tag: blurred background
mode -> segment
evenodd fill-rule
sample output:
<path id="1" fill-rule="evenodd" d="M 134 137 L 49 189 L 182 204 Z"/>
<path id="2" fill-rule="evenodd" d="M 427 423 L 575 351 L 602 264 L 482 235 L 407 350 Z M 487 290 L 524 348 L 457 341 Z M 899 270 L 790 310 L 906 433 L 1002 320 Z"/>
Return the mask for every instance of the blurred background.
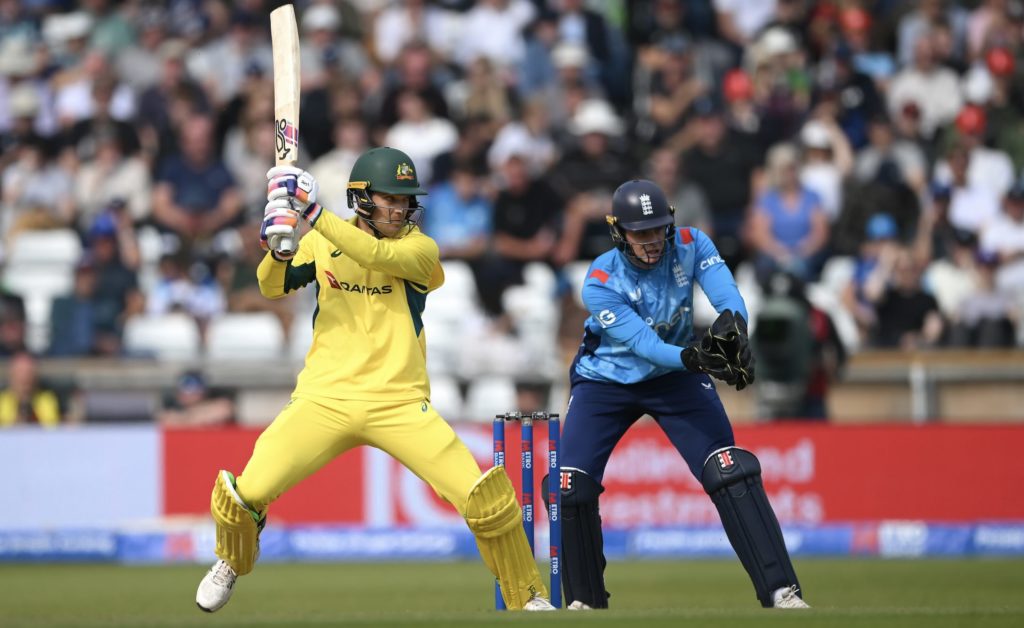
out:
<path id="1" fill-rule="evenodd" d="M 762 459 L 769 491 L 795 554 L 931 555 L 1024 554 L 1024 502 L 1007 497 L 1024 479 L 1024 384 L 1024 4 L 1019 0 L 397 0 L 328 0 L 296 3 L 302 46 L 301 165 L 316 174 L 326 208 L 349 217 L 343 194 L 352 162 L 368 146 L 391 145 L 409 153 L 430 190 L 421 227 L 440 244 L 447 282 L 429 298 L 425 319 L 433 403 L 467 441 L 482 464 L 490 464 L 490 418 L 508 410 L 565 412 L 568 366 L 582 335 L 580 287 L 591 260 L 611 246 L 604 219 L 615 186 L 633 176 L 657 181 L 676 208 L 676 222 L 709 232 L 734 274 L 750 311 L 759 371 L 752 391 L 720 390 L 739 438 Z M 259 432 L 286 403 L 311 338 L 314 290 L 277 302 L 260 297 L 255 279 L 267 168 L 273 163 L 273 93 L 268 11 L 276 4 L 259 0 L 0 0 L 0 473 L 0 559 L 206 560 L 213 556 L 207 497 L 218 467 L 240 471 Z M 376 450 L 358 450 L 331 465 L 274 505 L 264 545 L 265 559 L 476 556 L 458 517 L 413 476 Z M 603 505 L 610 556 L 732 555 L 710 502 L 654 424 L 642 422 L 613 456 Z M 709 325 L 716 313 L 698 294 L 697 327 Z M 988 481 L 980 487 L 969 470 L 984 455 Z M 437 534 L 395 532 L 411 526 Z"/>

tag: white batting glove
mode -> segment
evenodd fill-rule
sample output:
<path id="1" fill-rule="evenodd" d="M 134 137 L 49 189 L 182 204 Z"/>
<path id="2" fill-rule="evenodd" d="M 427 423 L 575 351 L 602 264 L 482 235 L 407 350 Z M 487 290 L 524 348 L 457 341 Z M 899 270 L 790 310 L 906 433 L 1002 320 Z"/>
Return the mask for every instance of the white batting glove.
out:
<path id="1" fill-rule="evenodd" d="M 290 202 L 286 199 L 279 199 L 266 205 L 264 219 L 261 226 L 260 243 L 264 250 L 273 251 L 276 257 L 281 260 L 289 259 L 294 256 L 296 239 L 296 229 L 300 215 L 290 207 Z M 282 244 L 282 240 L 290 240 L 292 246 L 286 249 Z"/>
<path id="2" fill-rule="evenodd" d="M 268 212 L 272 202 L 283 200 L 287 200 L 291 209 L 296 211 L 311 224 L 314 224 L 319 215 L 322 208 L 317 202 L 319 186 L 312 174 L 294 166 L 276 166 L 267 172 L 268 184 Z"/>

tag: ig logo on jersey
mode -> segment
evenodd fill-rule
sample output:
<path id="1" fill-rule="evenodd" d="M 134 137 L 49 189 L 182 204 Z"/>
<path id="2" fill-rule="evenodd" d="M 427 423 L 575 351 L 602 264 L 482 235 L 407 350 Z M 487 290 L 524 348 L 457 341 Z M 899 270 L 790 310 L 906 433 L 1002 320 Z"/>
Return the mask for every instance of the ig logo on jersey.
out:
<path id="1" fill-rule="evenodd" d="M 610 310 L 605 309 L 601 311 L 597 316 L 598 320 L 604 328 L 615 323 L 616 319 L 616 315 Z"/>

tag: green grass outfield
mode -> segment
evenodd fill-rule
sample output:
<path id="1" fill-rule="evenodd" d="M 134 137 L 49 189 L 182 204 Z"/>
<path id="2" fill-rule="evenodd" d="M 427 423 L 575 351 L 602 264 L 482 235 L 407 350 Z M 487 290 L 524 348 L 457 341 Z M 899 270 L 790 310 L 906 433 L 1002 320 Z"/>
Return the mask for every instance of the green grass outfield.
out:
<path id="1" fill-rule="evenodd" d="M 498 613 L 491 610 L 493 599 L 489 577 L 481 563 L 265 564 L 240 580 L 231 603 L 214 615 L 202 613 L 194 605 L 194 591 L 205 570 L 200 566 L 150 567 L 10 564 L 0 565 L 0 625 L 4 627 L 103 626 L 502 626 L 517 624 L 631 626 L 717 626 L 734 627 L 809 626 L 873 627 L 1024 626 L 1024 560 L 805 560 L 796 563 L 812 611 L 761 610 L 737 561 L 614 562 L 609 567 L 608 580 L 614 610 L 589 613 Z"/>

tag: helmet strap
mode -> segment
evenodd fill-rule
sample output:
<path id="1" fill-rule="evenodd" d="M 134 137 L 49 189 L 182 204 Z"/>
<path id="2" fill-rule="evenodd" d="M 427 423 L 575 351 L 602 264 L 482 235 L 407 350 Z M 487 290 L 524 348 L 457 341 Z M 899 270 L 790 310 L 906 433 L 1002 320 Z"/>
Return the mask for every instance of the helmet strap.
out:
<path id="1" fill-rule="evenodd" d="M 673 231 L 674 225 L 670 224 L 665 226 L 665 232 L 664 245 L 661 256 L 656 263 L 649 263 L 636 255 L 633 249 L 634 245 L 627 240 L 625 236 L 625 231 L 617 224 L 611 224 L 610 229 L 612 240 L 616 247 L 630 262 L 639 267 L 644 269 L 648 269 L 652 268 L 662 261 L 674 244 Z M 654 242 L 643 243 L 646 253 L 646 246 Z"/>
<path id="2" fill-rule="evenodd" d="M 349 188 L 347 192 L 348 206 L 353 209 L 359 220 L 367 224 L 377 239 L 388 237 L 375 226 L 378 221 L 372 219 L 372 212 L 377 206 L 371 198 L 368 189 L 355 189 Z M 410 204 L 403 227 L 411 227 L 417 223 L 408 217 L 418 215 L 423 209 L 415 196 L 411 196 Z"/>

